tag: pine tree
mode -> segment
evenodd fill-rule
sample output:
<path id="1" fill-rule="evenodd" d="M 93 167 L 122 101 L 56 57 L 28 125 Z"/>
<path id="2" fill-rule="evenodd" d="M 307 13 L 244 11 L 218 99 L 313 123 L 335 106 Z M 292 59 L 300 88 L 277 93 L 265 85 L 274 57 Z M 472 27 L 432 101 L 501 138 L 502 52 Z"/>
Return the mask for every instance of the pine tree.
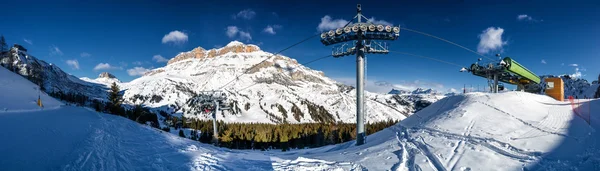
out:
<path id="1" fill-rule="evenodd" d="M 7 64 L 5 67 L 9 70 L 14 72 L 13 66 L 12 65 L 13 61 L 11 56 L 10 55 L 10 50 L 7 45 L 7 44 L 3 35 L 0 35 L 0 59 L 2 59 L 6 57 L 8 58 L 7 60 Z"/>
<path id="2" fill-rule="evenodd" d="M 123 100 L 121 95 L 120 94 L 120 90 L 118 86 L 113 82 L 110 89 L 109 96 L 109 104 L 111 111 L 113 114 L 122 115 L 121 110 L 121 105 Z"/>
<path id="3" fill-rule="evenodd" d="M 4 52 L 8 50 L 7 44 L 3 35 L 0 35 L 0 55 L 3 51 Z"/>
<path id="4" fill-rule="evenodd" d="M 183 131 L 184 130 L 179 130 L 179 135 L 180 137 L 184 137 L 185 139 L 185 135 Z"/>

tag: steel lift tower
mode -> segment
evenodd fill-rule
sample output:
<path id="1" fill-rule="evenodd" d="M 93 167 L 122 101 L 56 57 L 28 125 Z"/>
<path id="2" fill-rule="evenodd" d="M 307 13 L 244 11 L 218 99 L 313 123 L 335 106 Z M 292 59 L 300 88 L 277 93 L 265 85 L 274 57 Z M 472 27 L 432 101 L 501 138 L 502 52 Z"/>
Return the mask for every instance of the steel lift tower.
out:
<path id="1" fill-rule="evenodd" d="M 366 135 L 364 125 L 365 116 L 364 111 L 364 86 L 365 58 L 365 53 L 378 54 L 385 54 L 389 53 L 386 41 L 396 40 L 399 37 L 400 27 L 395 27 L 388 25 L 377 24 L 373 23 L 361 13 L 361 5 L 357 4 L 357 14 L 350 22 L 357 20 L 357 23 L 353 24 L 349 23 L 342 28 L 339 28 L 322 33 L 320 41 L 327 46 L 337 44 L 332 51 L 332 56 L 336 58 L 356 54 L 357 66 L 356 74 L 357 78 L 356 86 L 357 98 L 357 137 L 356 146 L 366 143 Z M 363 17 L 367 22 L 362 22 Z"/>

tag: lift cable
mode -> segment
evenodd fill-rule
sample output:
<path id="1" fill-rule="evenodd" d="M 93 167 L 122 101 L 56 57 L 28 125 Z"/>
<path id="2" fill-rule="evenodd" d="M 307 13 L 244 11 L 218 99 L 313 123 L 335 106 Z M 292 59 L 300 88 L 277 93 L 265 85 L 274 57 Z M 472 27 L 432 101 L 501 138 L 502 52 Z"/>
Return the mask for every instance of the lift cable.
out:
<path id="1" fill-rule="evenodd" d="M 423 32 L 406 28 L 401 27 L 400 29 L 416 33 L 420 34 L 437 39 L 443 41 L 461 48 L 478 55 L 482 57 L 486 58 L 492 61 L 497 61 L 493 59 L 482 54 L 472 50 L 463 46 L 453 42 L 436 36 Z"/>
<path id="2" fill-rule="evenodd" d="M 401 54 L 406 55 L 422 58 L 423 58 L 436 61 L 447 64 L 460 67 L 465 67 L 458 64 L 450 62 L 435 58 L 424 56 L 408 53 L 405 52 L 393 51 L 390 50 L 389 52 Z"/>

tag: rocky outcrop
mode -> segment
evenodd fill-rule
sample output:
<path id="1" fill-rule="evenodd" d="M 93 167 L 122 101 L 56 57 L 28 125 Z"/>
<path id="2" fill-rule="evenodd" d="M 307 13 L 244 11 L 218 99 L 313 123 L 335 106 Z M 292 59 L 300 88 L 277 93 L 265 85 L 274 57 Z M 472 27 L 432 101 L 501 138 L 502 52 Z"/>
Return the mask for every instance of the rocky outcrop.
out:
<path id="1" fill-rule="evenodd" d="M 193 58 L 198 59 L 208 58 L 212 58 L 218 56 L 228 53 L 246 53 L 258 51 L 261 49 L 258 46 L 249 44 L 244 44 L 240 42 L 236 41 L 233 41 L 224 47 L 216 49 L 205 50 L 204 48 L 200 47 L 195 48 L 191 51 L 187 52 L 183 52 L 179 54 L 173 58 L 168 61 L 167 65 L 180 61 Z"/>
<path id="2" fill-rule="evenodd" d="M 101 72 L 103 73 L 99 74 L 98 78 L 117 78 L 115 76 L 107 72 Z"/>

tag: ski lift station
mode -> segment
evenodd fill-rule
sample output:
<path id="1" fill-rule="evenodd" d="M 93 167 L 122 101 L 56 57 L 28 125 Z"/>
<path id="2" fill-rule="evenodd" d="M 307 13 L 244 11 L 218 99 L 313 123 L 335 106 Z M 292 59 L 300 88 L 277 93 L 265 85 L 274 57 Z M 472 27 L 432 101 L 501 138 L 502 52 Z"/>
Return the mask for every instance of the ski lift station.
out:
<path id="1" fill-rule="evenodd" d="M 461 72 L 469 71 L 474 75 L 488 79 L 491 92 L 497 93 L 499 89 L 503 89 L 503 83 L 517 86 L 517 91 L 524 91 L 532 93 L 537 93 L 542 92 L 542 87 L 540 86 L 541 78 L 531 71 L 510 57 L 505 57 L 497 63 L 491 62 L 487 64 L 481 65 L 481 58 L 475 63 L 471 65 L 469 69 L 463 68 Z M 545 94 L 559 101 L 564 101 L 564 84 L 561 78 L 545 78 L 544 81 L 546 83 L 545 90 Z"/>

